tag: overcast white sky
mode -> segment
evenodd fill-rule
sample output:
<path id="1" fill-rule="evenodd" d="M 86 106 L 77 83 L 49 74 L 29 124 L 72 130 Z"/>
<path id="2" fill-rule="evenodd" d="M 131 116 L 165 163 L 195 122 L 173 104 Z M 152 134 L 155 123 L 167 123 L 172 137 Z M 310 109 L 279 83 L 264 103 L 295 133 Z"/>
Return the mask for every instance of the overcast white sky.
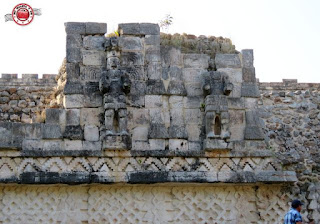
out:
<path id="1" fill-rule="evenodd" d="M 23 1 L 10 0 L 0 0 L 0 73 L 23 73 L 56 74 L 65 54 L 65 39 L 64 22 L 70 21 L 93 22 L 108 22 L 108 32 L 116 31 L 118 23 L 133 22 L 148 22 L 157 23 L 169 12 L 173 17 L 173 24 L 170 28 L 169 33 L 184 33 L 199 35 L 211 35 L 231 38 L 237 50 L 249 48 L 254 48 L 257 77 L 262 81 L 279 81 L 283 78 L 297 78 L 299 82 L 320 82 L 319 62 L 320 46 L 320 0 L 227 0 L 189 1 L 159 0 L 155 1 L 147 0 L 73 0 L 56 1 L 30 0 Z M 4 15 L 10 13 L 15 5 L 22 2 L 30 5 L 34 8 L 41 8 L 43 15 L 35 17 L 32 23 L 27 26 L 19 26 L 12 22 L 5 22 Z"/>

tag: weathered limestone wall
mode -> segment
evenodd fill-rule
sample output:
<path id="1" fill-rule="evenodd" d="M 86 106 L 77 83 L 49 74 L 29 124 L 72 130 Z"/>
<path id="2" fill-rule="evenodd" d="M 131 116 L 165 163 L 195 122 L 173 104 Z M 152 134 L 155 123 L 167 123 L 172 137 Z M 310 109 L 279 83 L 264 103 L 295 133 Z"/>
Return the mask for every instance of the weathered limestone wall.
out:
<path id="1" fill-rule="evenodd" d="M 2 74 L 0 81 L 0 121 L 6 121 L 28 123 L 33 123 L 41 121 L 41 114 L 44 110 L 46 108 L 50 106 L 50 102 L 54 99 L 54 91 L 56 84 L 55 75 L 50 75 L 44 74 L 42 79 L 38 79 L 38 74 L 23 74 L 21 78 L 17 78 L 17 74 Z"/>
<path id="2" fill-rule="evenodd" d="M 306 210 L 304 216 L 305 219 L 309 218 L 318 221 L 320 220 L 320 126 L 320 83 L 298 83 L 297 80 L 283 80 L 283 83 L 260 83 L 261 96 L 259 106 L 259 114 L 263 119 L 265 123 L 265 131 L 269 145 L 270 150 L 274 152 L 280 163 L 285 170 L 294 170 L 297 174 L 298 180 L 293 187 L 288 188 L 292 198 L 298 198 L 304 201 Z"/>
<path id="3" fill-rule="evenodd" d="M 288 199 L 286 193 L 282 192 L 280 187 L 275 184 L 271 187 L 267 185 L 255 186 L 156 186 L 145 185 L 123 186 L 43 186 L 25 185 L 21 186 L 0 186 L 0 223 L 127 223 L 220 223 L 235 224 L 256 223 L 267 224 L 280 223 L 288 207 L 287 203 Z"/>

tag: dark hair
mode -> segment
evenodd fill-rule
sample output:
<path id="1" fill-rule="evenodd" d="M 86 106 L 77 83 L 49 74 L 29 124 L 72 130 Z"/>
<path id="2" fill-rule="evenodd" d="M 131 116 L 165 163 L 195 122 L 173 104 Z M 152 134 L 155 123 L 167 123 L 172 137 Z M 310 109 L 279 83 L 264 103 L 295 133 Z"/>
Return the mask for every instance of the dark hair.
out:
<path id="1" fill-rule="evenodd" d="M 304 204 L 299 200 L 293 200 L 291 205 L 293 209 L 294 208 L 298 208 L 301 204 L 302 205 Z"/>

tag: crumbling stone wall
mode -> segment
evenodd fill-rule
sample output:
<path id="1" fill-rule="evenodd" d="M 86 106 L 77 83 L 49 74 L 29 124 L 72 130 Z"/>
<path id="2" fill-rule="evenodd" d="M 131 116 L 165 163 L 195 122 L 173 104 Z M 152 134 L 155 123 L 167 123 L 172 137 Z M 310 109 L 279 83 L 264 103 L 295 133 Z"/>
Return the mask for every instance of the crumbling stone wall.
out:
<path id="1" fill-rule="evenodd" d="M 0 81 L 0 121 L 6 121 L 28 123 L 33 123 L 41 121 L 41 114 L 44 110 L 46 108 L 50 107 L 50 103 L 54 98 L 54 91 L 56 84 L 55 75 L 50 75 L 44 74 L 42 79 L 38 79 L 38 74 L 23 74 L 22 78 L 18 78 L 16 74 L 2 74 Z"/>
<path id="2" fill-rule="evenodd" d="M 172 46 L 181 49 L 181 53 L 201 53 L 209 55 L 213 58 L 217 53 L 232 54 L 237 53 L 236 48 L 235 50 L 235 45 L 233 45 L 231 40 L 227 38 L 211 36 L 206 36 L 202 35 L 198 37 L 194 35 L 182 34 L 174 34 L 174 35 L 162 33 L 160 34 L 161 42 L 161 46 Z"/>
<path id="3" fill-rule="evenodd" d="M 280 163 L 287 170 L 293 170 L 297 172 L 298 181 L 291 187 L 287 189 L 292 198 L 298 198 L 305 202 L 303 214 L 305 221 L 309 219 L 319 221 L 320 217 L 320 144 L 320 83 L 298 83 L 297 80 L 285 80 L 281 83 L 259 83 L 261 94 L 259 105 L 259 114 L 263 119 L 265 123 L 265 130 L 270 150 L 274 152 Z"/>

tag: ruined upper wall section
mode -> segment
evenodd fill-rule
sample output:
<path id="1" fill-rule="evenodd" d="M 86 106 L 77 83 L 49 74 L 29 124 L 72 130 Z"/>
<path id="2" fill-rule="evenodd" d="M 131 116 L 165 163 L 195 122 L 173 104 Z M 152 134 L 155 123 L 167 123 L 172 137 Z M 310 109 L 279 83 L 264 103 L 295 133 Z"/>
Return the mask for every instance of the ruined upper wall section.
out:
<path id="1" fill-rule="evenodd" d="M 0 78 L 0 121 L 6 121 L 28 123 L 41 122 L 41 114 L 45 108 L 49 107 L 51 102 L 54 97 L 54 91 L 56 84 L 55 75 L 48 74 L 44 74 L 42 79 L 38 79 L 38 74 L 22 74 L 22 78 L 18 78 L 17 74 L 2 74 Z"/>
<path id="2" fill-rule="evenodd" d="M 174 34 L 174 35 L 162 33 L 160 34 L 161 42 L 161 46 L 173 46 L 180 49 L 182 53 L 203 53 L 209 55 L 213 57 L 218 53 L 230 54 L 239 53 L 235 49 L 235 45 L 233 45 L 231 40 L 228 38 L 209 36 L 204 36 L 202 35 L 198 37 L 194 35 L 184 34 Z"/>
<path id="3" fill-rule="evenodd" d="M 289 91 L 308 90 L 312 91 L 315 90 L 320 90 L 320 83 L 298 83 L 298 80 L 296 79 L 283 79 L 282 82 L 259 82 L 259 80 L 257 80 L 257 82 L 259 86 L 260 91 L 264 92 L 277 91 Z"/>
<path id="4" fill-rule="evenodd" d="M 19 79 L 17 74 L 1 74 L 0 77 L 0 86 L 44 86 L 51 87 L 56 85 L 56 79 L 55 81 L 56 75 L 54 74 L 43 74 L 42 78 L 40 79 L 38 74 L 22 74 L 22 75 L 21 79 L 20 77 Z"/>

